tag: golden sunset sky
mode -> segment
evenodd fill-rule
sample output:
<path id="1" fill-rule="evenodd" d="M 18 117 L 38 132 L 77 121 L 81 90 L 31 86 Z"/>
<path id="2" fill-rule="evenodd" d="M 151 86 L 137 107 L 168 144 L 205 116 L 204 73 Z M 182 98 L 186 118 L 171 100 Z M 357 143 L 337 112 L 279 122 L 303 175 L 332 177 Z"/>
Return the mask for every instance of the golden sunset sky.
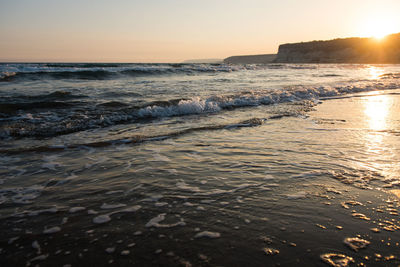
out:
<path id="1" fill-rule="evenodd" d="M 187 59 L 210 58 L 224 58 L 232 55 L 277 53 L 278 45 L 282 43 L 350 37 L 360 37 L 379 36 L 400 31 L 400 0 L 282 0 L 278 1 L 258 0 L 112 0 L 0 0 L 0 61 L 39 62 L 49 61 L 54 62 L 180 62 Z"/>

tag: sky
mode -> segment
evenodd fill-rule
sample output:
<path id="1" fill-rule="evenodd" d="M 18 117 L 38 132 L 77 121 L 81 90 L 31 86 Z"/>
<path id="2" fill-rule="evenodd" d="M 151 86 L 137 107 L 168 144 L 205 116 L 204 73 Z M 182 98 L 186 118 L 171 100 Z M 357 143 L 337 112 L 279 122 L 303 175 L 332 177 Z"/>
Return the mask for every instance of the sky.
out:
<path id="1" fill-rule="evenodd" d="M 16 61 L 21 62 L 181 62 L 188 59 L 223 58 L 234 55 L 265 54 L 277 52 L 279 44 L 294 42 L 350 37 L 365 37 L 385 33 L 400 32 L 400 0 L 394 0 L 213 0 L 40 0 L 0 0 L 0 62 Z"/>

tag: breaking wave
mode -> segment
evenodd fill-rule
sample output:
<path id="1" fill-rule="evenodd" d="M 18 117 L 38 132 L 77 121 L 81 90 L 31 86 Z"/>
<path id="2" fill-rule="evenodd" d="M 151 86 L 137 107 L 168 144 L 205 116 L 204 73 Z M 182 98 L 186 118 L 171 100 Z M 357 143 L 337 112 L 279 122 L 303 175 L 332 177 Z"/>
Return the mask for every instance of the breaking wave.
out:
<path id="1" fill-rule="evenodd" d="M 140 106 L 133 106 L 123 102 L 113 101 L 95 105 L 91 103 L 72 101 L 37 101 L 26 103 L 18 103 L 14 104 L 4 103 L 0 104 L 0 138 L 20 137 L 49 137 L 97 128 L 105 127 L 138 121 L 145 121 L 159 118 L 199 114 L 197 115 L 218 113 L 223 110 L 227 111 L 239 108 L 283 103 L 298 102 L 304 105 L 315 104 L 321 98 L 337 97 L 348 94 L 375 90 L 394 89 L 400 88 L 398 83 L 380 83 L 374 82 L 357 85 L 329 86 L 296 86 L 289 88 L 272 90 L 248 91 L 235 94 L 210 96 L 206 98 L 195 97 L 191 98 L 173 99 L 166 101 L 155 101 L 146 103 Z M 69 94 L 57 92 L 46 97 L 76 97 Z"/>

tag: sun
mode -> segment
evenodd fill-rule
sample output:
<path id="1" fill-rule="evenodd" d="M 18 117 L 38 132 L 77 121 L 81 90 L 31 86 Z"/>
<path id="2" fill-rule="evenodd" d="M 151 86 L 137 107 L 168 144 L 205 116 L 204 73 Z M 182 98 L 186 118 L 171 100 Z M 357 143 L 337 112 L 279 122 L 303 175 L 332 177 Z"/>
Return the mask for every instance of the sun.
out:
<path id="1" fill-rule="evenodd" d="M 383 39 L 386 36 L 399 30 L 396 26 L 396 20 L 392 20 L 388 17 L 380 16 L 378 17 L 374 17 L 370 18 L 365 22 L 363 23 L 362 27 L 361 36 L 367 37 L 371 37 L 375 38 L 379 40 Z"/>

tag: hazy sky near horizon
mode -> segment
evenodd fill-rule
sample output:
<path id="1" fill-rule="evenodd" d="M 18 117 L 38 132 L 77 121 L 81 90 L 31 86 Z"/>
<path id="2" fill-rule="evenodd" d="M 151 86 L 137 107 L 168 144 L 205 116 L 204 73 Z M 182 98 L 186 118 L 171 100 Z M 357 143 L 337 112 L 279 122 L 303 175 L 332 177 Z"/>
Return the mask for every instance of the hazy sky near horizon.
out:
<path id="1" fill-rule="evenodd" d="M 400 32 L 400 0 L 279 0 L 195 0 L 107 0 L 0 0 L 0 61 L 110 62 L 180 62 L 186 59 L 209 58 L 223 58 L 233 55 L 275 53 L 281 43 L 359 36 L 372 36 L 371 28 L 385 29 L 389 32 Z"/>

